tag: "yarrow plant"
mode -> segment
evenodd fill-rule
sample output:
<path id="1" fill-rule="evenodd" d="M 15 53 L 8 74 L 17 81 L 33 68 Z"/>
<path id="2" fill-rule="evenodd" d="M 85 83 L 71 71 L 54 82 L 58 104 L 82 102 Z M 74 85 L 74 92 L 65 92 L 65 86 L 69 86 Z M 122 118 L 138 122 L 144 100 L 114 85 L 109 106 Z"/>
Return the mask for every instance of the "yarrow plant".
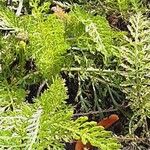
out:
<path id="1" fill-rule="evenodd" d="M 1 70 L 0 79 L 1 79 L 0 90 L 0 149 L 22 149 L 26 150 L 41 149 L 53 149 L 60 150 L 64 149 L 65 142 L 70 142 L 73 140 L 82 140 L 84 144 L 91 142 L 91 144 L 103 150 L 110 149 L 120 149 L 120 144 L 110 131 L 106 131 L 103 127 L 98 127 L 96 122 L 88 122 L 86 117 L 81 117 L 76 120 L 72 120 L 73 112 L 73 107 L 66 105 L 67 91 L 64 82 L 60 77 L 60 71 L 65 59 L 64 55 L 67 51 L 68 45 L 65 39 L 64 33 L 65 33 L 64 23 L 53 14 L 47 15 L 44 10 L 49 7 L 50 3 L 39 7 L 38 5 L 39 1 L 32 1 L 32 11 L 31 15 L 26 15 L 19 18 L 12 12 L 4 6 L 0 8 L 0 21 L 5 24 L 1 30 L 5 32 L 0 38 L 1 46 Z M 33 98 L 32 105 L 25 101 L 25 99 L 29 92 L 27 89 L 28 85 L 38 83 L 42 83 L 43 81 L 47 81 L 47 88 L 44 92 Z M 4 31 L 8 30 L 8 33 Z"/>
<path id="2" fill-rule="evenodd" d="M 125 78 L 124 84 L 123 82 L 122 84 L 122 88 L 123 87 L 128 99 L 130 100 L 130 104 L 134 114 L 130 121 L 129 133 L 133 134 L 136 129 L 141 125 L 146 132 L 145 132 L 149 137 L 149 132 L 147 126 L 148 125 L 147 121 L 147 117 L 150 118 L 150 98 L 149 100 L 150 94 L 150 78 L 149 74 L 150 70 L 150 61 L 149 63 L 150 55 L 150 44 L 149 46 L 150 38 L 150 21 L 140 13 L 137 13 L 137 14 L 131 17 L 130 20 L 130 24 L 128 27 L 131 36 L 126 36 L 125 39 L 127 42 L 127 44 L 121 47 L 120 52 L 120 56 L 122 60 L 121 66 L 124 68 L 124 72 L 122 74 Z"/>

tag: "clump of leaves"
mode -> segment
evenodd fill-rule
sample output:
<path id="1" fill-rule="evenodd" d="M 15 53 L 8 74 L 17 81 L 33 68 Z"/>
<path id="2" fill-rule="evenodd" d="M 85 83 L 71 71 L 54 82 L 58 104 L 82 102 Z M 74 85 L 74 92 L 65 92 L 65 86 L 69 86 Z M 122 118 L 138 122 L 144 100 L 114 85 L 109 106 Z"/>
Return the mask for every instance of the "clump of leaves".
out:
<path id="1" fill-rule="evenodd" d="M 65 40 L 64 35 L 64 26 L 62 22 L 57 18 L 53 15 L 50 15 L 46 17 L 42 12 L 47 8 L 49 8 L 49 2 L 43 4 L 45 4 L 42 8 L 42 6 L 39 7 L 35 4 L 38 2 L 34 2 L 33 4 L 32 2 L 32 12 L 33 16 L 29 16 L 20 24 L 22 24 L 26 25 L 24 27 L 27 32 L 30 40 L 29 44 L 26 49 L 27 53 L 35 60 L 36 64 L 37 67 L 42 74 L 47 78 L 51 78 L 51 76 L 55 76 L 60 70 L 62 66 L 63 62 L 64 59 L 63 54 L 65 54 L 68 47 Z"/>
<path id="2" fill-rule="evenodd" d="M 62 66 L 64 57 L 63 56 L 67 49 L 67 45 L 64 38 L 64 27 L 62 23 L 54 16 L 49 16 L 46 21 L 40 22 L 36 21 L 38 22 L 33 23 L 31 27 L 29 25 L 28 29 L 30 30 L 29 33 L 29 37 L 31 41 L 29 45 L 28 51 L 31 52 L 32 55 L 35 60 L 37 67 L 41 73 L 42 73 L 48 78 L 52 76 L 53 76 L 59 72 Z M 32 49 L 32 53 L 31 51 Z"/>
<path id="3" fill-rule="evenodd" d="M 105 6 L 106 8 L 104 9 L 112 11 L 113 9 L 113 11 L 117 11 L 121 13 L 124 17 L 127 17 L 129 12 L 131 13 L 134 12 L 138 12 L 140 10 L 145 10 L 142 8 L 144 8 L 142 4 L 142 1 L 136 0 L 114 0 L 116 1 L 111 0 L 107 0 L 104 2 L 106 6 Z"/>
<path id="4" fill-rule="evenodd" d="M 77 140 L 82 139 L 83 143 L 91 142 L 95 146 L 99 147 L 103 150 L 110 149 L 119 149 L 120 147 L 115 138 L 112 138 L 111 132 L 105 130 L 101 127 L 96 126 L 96 122 L 87 122 L 87 117 L 82 117 L 74 121 L 71 118 L 73 114 L 73 110 L 68 106 L 66 106 L 64 101 L 67 97 L 65 88 L 62 79 L 56 79 L 53 83 L 48 90 L 45 91 L 39 99 L 37 99 L 35 105 L 29 105 L 25 103 L 22 103 L 19 105 L 12 111 L 1 112 L 1 116 L 0 118 L 1 122 L 0 127 L 1 127 L 0 148 L 5 149 L 3 148 L 28 149 L 41 149 L 46 148 L 59 149 L 63 149 L 63 143 L 64 141 L 68 142 L 75 138 Z"/>
<path id="5" fill-rule="evenodd" d="M 17 91 L 17 86 L 22 92 L 23 90 L 26 96 L 26 85 L 31 83 L 40 82 L 45 78 L 48 79 L 52 79 L 52 77 L 59 73 L 60 69 L 63 64 L 64 56 L 63 56 L 67 49 L 67 45 L 63 34 L 64 32 L 64 27 L 63 23 L 53 15 L 46 17 L 45 18 L 40 11 L 43 9 L 39 9 L 39 11 L 33 15 L 25 16 L 21 18 L 17 18 L 13 12 L 3 6 L 0 11 L 1 11 L 1 16 L 0 14 L 2 24 L 4 24 L 1 29 L 4 32 L 9 31 L 8 34 L 4 34 L 7 36 L 0 36 L 1 42 L 1 80 L 2 84 L 1 88 L 7 93 L 10 91 Z M 31 66 L 27 66 L 27 61 L 31 60 L 36 65 L 33 70 Z M 15 98 L 8 98 L 10 99 L 16 99 Z M 7 101 L 8 104 L 11 101 Z M 29 70 L 26 69 L 29 68 Z M 5 97 L 2 98 L 5 99 Z M 33 10 L 34 11 L 35 7 Z M 13 92 L 16 93 L 18 92 Z"/>
<path id="6" fill-rule="evenodd" d="M 6 27 L 13 27 L 12 32 L 10 32 L 5 36 L 1 36 L 1 44 L 2 51 L 1 53 L 3 60 L 1 58 L 1 72 L 0 77 L 1 81 L 0 90 L 0 130 L 0 149 L 29 149 L 27 150 L 36 149 L 54 149 L 61 150 L 65 148 L 63 142 L 82 139 L 83 143 L 91 142 L 95 146 L 103 150 L 110 149 L 119 149 L 120 145 L 110 132 L 105 130 L 101 127 L 96 126 L 96 122 L 87 122 L 87 117 L 82 117 L 76 120 L 77 121 L 72 120 L 73 109 L 65 104 L 65 99 L 67 98 L 66 89 L 62 80 L 58 77 L 62 64 L 63 66 L 64 55 L 67 50 L 67 46 L 64 35 L 64 23 L 53 15 L 46 15 L 46 12 L 42 13 L 44 9 L 48 7 L 47 2 L 43 7 L 38 5 L 39 1 L 32 1 L 32 14 L 30 15 L 21 17 L 16 19 L 15 15 L 8 10 L 9 14 L 5 13 L 5 9 L 1 9 L 3 16 L 1 17 L 3 22 L 8 21 Z M 43 79 L 48 81 L 48 88 L 41 96 L 37 97 L 34 104 L 25 103 L 26 89 L 25 87 L 32 82 L 36 82 L 36 77 L 38 82 Z M 27 74 L 26 63 L 30 59 L 34 61 L 36 69 L 34 70 L 29 70 L 29 74 Z M 10 18 L 17 21 L 13 24 L 11 24 Z"/>
<path id="7" fill-rule="evenodd" d="M 127 42 L 127 44 L 121 47 L 120 55 L 122 59 L 122 61 L 121 65 L 124 69 L 124 71 L 122 74 L 125 78 L 125 80 L 122 85 L 126 94 L 128 99 L 130 100 L 130 104 L 134 114 L 130 121 L 130 129 L 129 127 L 130 132 L 128 133 L 134 133 L 134 132 L 137 128 L 137 127 L 141 126 L 146 130 L 145 134 L 149 135 L 149 132 L 147 126 L 147 117 L 150 118 L 150 103 L 149 99 L 150 95 L 150 78 L 149 74 L 150 70 L 150 61 L 149 63 L 150 56 L 150 52 L 149 54 L 150 48 L 149 41 L 150 30 L 149 25 L 150 27 L 150 21 L 140 13 L 137 13 L 137 14 L 131 17 L 130 20 L 130 24 L 132 24 L 128 26 L 131 36 L 130 37 L 126 36 L 125 39 Z"/>
<path id="8" fill-rule="evenodd" d="M 79 87 L 77 96 L 76 100 L 81 107 L 81 111 L 97 110 L 102 104 L 102 100 L 106 94 L 108 90 L 107 86 L 112 80 L 115 82 L 119 82 L 120 79 L 117 80 L 111 72 L 107 74 L 102 72 L 104 71 L 102 70 L 115 69 L 117 65 L 117 61 L 115 56 L 116 54 L 116 50 L 113 45 L 120 46 L 121 40 L 115 40 L 121 38 L 124 33 L 113 30 L 110 26 L 108 22 L 105 17 L 98 15 L 94 16 L 82 9 L 77 6 L 74 6 L 69 14 L 70 19 L 67 23 L 66 28 L 66 34 L 67 40 L 71 46 L 68 56 L 73 59 L 71 66 L 74 67 L 70 70 L 79 72 L 78 77 Z M 98 87 L 101 85 L 102 89 Z"/>
<path id="9" fill-rule="evenodd" d="M 93 16 L 82 9 L 76 6 L 75 7 L 71 13 L 69 15 L 71 16 L 71 20 L 68 24 L 66 31 L 68 39 L 68 40 L 71 44 L 72 47 L 77 47 L 94 53 L 95 52 L 100 52 L 104 56 L 104 60 L 105 60 L 110 56 L 112 56 L 115 50 L 114 51 L 113 47 L 115 36 L 113 38 L 114 33 L 116 33 L 116 38 L 120 34 L 116 32 L 111 29 L 108 22 L 105 17 L 102 17 L 98 15 L 97 16 Z"/>

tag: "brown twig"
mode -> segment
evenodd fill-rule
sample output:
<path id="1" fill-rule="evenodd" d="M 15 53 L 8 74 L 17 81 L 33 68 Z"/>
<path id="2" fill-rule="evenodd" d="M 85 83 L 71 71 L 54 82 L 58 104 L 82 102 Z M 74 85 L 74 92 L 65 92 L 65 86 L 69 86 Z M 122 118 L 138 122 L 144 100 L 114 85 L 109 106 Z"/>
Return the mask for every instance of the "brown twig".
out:
<path id="1" fill-rule="evenodd" d="M 116 109 L 108 108 L 110 109 L 99 111 L 92 111 L 85 113 L 81 113 L 73 114 L 73 117 L 83 116 L 87 116 L 92 114 L 93 115 L 101 113 L 114 112 L 118 110 Z"/>

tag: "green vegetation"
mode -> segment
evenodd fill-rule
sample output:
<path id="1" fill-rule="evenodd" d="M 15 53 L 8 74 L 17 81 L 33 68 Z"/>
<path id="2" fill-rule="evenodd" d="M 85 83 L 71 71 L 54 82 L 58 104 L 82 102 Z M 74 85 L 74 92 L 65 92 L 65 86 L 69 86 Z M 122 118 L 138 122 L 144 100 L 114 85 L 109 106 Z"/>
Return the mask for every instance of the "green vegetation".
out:
<path id="1" fill-rule="evenodd" d="M 85 144 L 89 142 L 94 146 L 102 150 L 118 150 L 122 148 L 138 149 L 142 150 L 150 147 L 148 140 L 150 136 L 150 127 L 148 122 L 150 122 L 150 51 L 150 22 L 148 14 L 149 6 L 147 1 L 128 0 L 84 1 L 77 1 L 73 0 L 59 1 L 53 1 L 35 0 L 29 1 L 25 0 L 23 4 L 14 2 L 8 7 L 4 1 L 0 1 L 0 149 L 31 150 L 53 149 L 60 150 L 65 149 L 65 144 L 80 140 Z M 116 113 L 120 117 L 121 131 L 116 131 L 110 128 L 111 131 L 106 130 L 102 127 L 97 125 L 96 121 L 101 120 L 104 116 L 108 116 L 112 113 Z M 93 118 L 85 116 L 89 113 Z"/>

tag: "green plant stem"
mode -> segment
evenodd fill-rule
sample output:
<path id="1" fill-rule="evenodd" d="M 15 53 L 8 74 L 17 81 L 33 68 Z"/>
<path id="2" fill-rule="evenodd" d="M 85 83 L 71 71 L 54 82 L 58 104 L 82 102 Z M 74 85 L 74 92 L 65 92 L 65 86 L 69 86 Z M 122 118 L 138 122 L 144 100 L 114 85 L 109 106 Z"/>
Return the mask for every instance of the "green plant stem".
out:
<path id="1" fill-rule="evenodd" d="M 118 71 L 117 72 L 114 70 L 106 70 L 91 68 L 79 68 L 74 67 L 70 68 L 62 68 L 61 71 L 69 71 L 73 72 L 74 71 L 79 72 L 83 71 L 92 72 L 97 72 L 110 73 L 117 73 Z"/>
<path id="2" fill-rule="evenodd" d="M 128 117 L 130 117 L 123 109 L 122 111 L 122 106 L 118 104 L 115 100 L 111 91 L 111 87 L 110 89 L 109 85 L 107 85 L 108 90 L 113 103 L 114 103 L 114 104 L 118 109 L 119 110 L 125 115 Z"/>

